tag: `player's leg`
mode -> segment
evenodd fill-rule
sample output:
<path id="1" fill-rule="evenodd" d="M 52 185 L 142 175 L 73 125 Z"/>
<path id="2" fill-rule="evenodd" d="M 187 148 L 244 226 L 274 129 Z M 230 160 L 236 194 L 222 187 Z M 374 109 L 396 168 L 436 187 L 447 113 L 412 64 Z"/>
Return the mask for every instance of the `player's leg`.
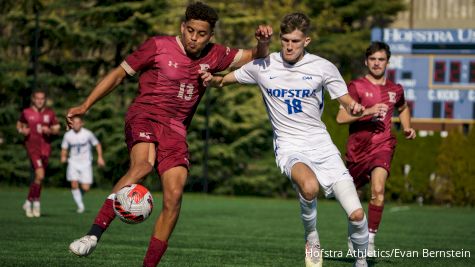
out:
<path id="1" fill-rule="evenodd" d="M 304 227 L 305 233 L 306 248 L 305 251 L 305 258 L 306 266 L 322 266 L 322 256 L 320 242 L 318 232 L 316 228 L 317 218 L 317 211 L 316 207 L 317 203 L 316 199 L 319 189 L 318 179 L 312 169 L 306 164 L 302 162 L 297 162 L 292 166 L 290 175 L 292 180 L 297 187 L 298 191 L 301 213 L 301 219 Z"/>
<path id="2" fill-rule="evenodd" d="M 354 185 L 351 180 L 347 179 L 334 183 L 333 190 L 335 197 L 340 203 L 347 215 L 348 219 L 348 233 L 356 259 L 355 266 L 367 266 L 366 259 L 365 260 L 368 243 L 368 230 L 366 217 L 363 210 Z"/>
<path id="3" fill-rule="evenodd" d="M 167 242 L 173 231 L 177 222 L 180 213 L 183 190 L 186 182 L 188 171 L 184 166 L 178 166 L 167 170 L 161 176 L 161 180 L 163 191 L 163 199 L 162 210 L 155 224 L 154 230 L 149 245 L 143 264 L 144 267 L 155 267 L 159 262 L 166 250 L 168 245 Z"/>
<path id="4" fill-rule="evenodd" d="M 74 200 L 77 206 L 77 211 L 78 213 L 82 213 L 84 210 L 84 206 L 82 198 L 82 194 L 80 189 L 78 180 L 76 179 L 72 180 L 71 181 L 71 192 Z"/>
<path id="5" fill-rule="evenodd" d="M 130 151 L 130 167 L 126 174 L 117 182 L 112 191 L 112 194 L 108 196 L 98 213 L 90 230 L 86 236 L 71 243 L 69 249 L 75 254 L 79 256 L 88 256 L 94 249 L 103 232 L 107 229 L 110 224 L 115 217 L 115 214 L 113 210 L 113 202 L 114 194 L 124 186 L 139 182 L 144 176 L 148 175 L 153 168 L 156 156 L 155 145 L 154 143 L 139 142 L 140 143 L 135 144 Z"/>
<path id="6" fill-rule="evenodd" d="M 379 228 L 381 221 L 384 207 L 384 203 L 385 183 L 388 176 L 388 171 L 381 167 L 377 167 L 372 170 L 371 175 L 371 199 L 368 206 L 368 218 L 369 238 L 369 242 L 368 255 L 372 257 L 374 254 L 375 249 L 374 244 L 375 236 Z"/>
<path id="7" fill-rule="evenodd" d="M 35 169 L 35 178 L 33 183 L 32 184 L 32 195 L 33 205 L 32 212 L 34 217 L 40 217 L 41 215 L 40 199 L 42 186 L 42 181 L 44 180 L 45 174 L 45 169 L 43 168 L 39 168 Z"/>

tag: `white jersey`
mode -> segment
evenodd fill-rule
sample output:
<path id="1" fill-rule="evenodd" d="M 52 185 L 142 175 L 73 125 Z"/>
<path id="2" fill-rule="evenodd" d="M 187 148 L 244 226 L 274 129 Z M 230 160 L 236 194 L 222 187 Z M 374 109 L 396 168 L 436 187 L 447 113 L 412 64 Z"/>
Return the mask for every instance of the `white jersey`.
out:
<path id="1" fill-rule="evenodd" d="M 319 151 L 318 155 L 323 158 L 340 153 L 333 143 L 325 125 L 321 120 L 324 104 L 324 89 L 328 90 L 332 100 L 348 93 L 346 85 L 337 68 L 327 60 L 312 54 L 306 53 L 302 59 L 293 65 L 287 63 L 282 59 L 281 54 L 276 52 L 271 54 L 266 58 L 258 59 L 248 63 L 234 72 L 235 77 L 240 84 L 259 84 L 270 120 L 273 127 L 274 135 L 274 148 L 277 156 L 278 151 L 306 151 L 315 150 Z"/>
<path id="2" fill-rule="evenodd" d="M 92 151 L 92 147 L 98 145 L 99 143 L 97 139 L 93 133 L 87 129 L 82 127 L 78 133 L 71 129 L 64 135 L 61 145 L 62 149 L 69 149 L 69 154 L 68 163 L 73 163 L 82 164 L 86 163 L 90 164 L 93 159 Z"/>

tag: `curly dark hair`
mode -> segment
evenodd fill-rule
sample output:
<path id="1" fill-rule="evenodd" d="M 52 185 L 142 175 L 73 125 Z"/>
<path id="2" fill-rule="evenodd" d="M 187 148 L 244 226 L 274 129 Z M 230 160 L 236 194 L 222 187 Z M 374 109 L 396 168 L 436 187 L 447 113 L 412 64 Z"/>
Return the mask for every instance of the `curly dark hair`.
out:
<path id="1" fill-rule="evenodd" d="M 374 41 L 376 42 L 372 42 L 368 48 L 366 50 L 365 54 L 365 58 L 368 59 L 368 57 L 377 52 L 383 50 L 386 52 L 387 58 L 389 60 L 391 53 L 389 45 L 384 42 Z"/>
<path id="2" fill-rule="evenodd" d="M 219 19 L 218 15 L 215 10 L 211 7 L 201 2 L 194 2 L 196 3 L 189 4 L 187 7 L 185 14 L 185 21 L 194 20 L 198 20 L 205 21 L 209 23 L 211 27 L 211 29 L 214 29 L 216 23 Z"/>
<path id="3" fill-rule="evenodd" d="M 310 19 L 304 14 L 299 12 L 295 12 L 287 15 L 284 17 L 280 25 L 281 34 L 287 34 L 292 32 L 295 30 L 299 30 L 305 34 L 306 35 L 308 35 L 310 30 Z"/>

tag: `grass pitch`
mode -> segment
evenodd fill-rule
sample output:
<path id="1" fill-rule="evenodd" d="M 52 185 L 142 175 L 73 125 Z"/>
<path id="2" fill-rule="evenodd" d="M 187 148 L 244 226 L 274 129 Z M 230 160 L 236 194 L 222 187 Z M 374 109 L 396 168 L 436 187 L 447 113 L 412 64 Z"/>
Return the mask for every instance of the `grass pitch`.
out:
<path id="1" fill-rule="evenodd" d="M 304 254 L 303 229 L 300 222 L 298 201 L 294 200 L 214 196 L 185 193 L 181 216 L 160 266 L 304 266 L 303 260 Z M 21 208 L 27 193 L 26 188 L 0 187 L 0 208 L 3 212 L 0 218 L 1 235 L 0 246 L 0 266 L 109 266 L 120 267 L 141 266 L 154 222 L 160 211 L 161 195 L 154 193 L 155 207 L 152 217 L 142 224 L 130 226 L 116 219 L 104 235 L 94 253 L 86 258 L 79 258 L 68 252 L 69 243 L 87 232 L 107 192 L 94 189 L 85 196 L 86 212 L 82 214 L 75 214 L 75 205 L 68 189 L 45 189 L 42 193 L 42 218 L 26 218 Z M 376 243 L 382 257 L 368 260 L 370 266 L 475 266 L 475 210 L 471 208 L 449 208 L 443 207 L 387 204 Z M 320 238 L 325 251 L 324 266 L 352 266 L 353 260 L 347 256 L 346 238 L 347 226 L 343 211 L 336 201 L 318 200 L 318 223 Z"/>

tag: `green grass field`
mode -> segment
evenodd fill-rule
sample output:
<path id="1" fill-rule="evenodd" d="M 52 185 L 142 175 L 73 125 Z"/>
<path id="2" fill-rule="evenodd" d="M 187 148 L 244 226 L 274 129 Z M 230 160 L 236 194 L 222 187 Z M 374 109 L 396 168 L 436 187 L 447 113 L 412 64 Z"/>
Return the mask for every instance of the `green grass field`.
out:
<path id="1" fill-rule="evenodd" d="M 303 266 L 304 247 L 298 202 L 293 200 L 214 196 L 193 194 L 185 194 L 181 217 L 169 244 L 169 248 L 162 261 L 161 266 Z M 43 189 L 42 218 L 26 218 L 21 207 L 27 192 L 25 188 L 0 187 L 0 207 L 3 212 L 0 218 L 2 237 L 0 241 L 0 266 L 115 266 L 141 266 L 153 224 L 160 211 L 160 194 L 154 194 L 156 207 L 150 219 L 140 225 L 126 225 L 117 219 L 103 236 L 96 250 L 89 258 L 79 258 L 68 252 L 68 246 L 71 241 L 83 235 L 88 229 L 107 192 L 94 189 L 85 196 L 87 211 L 83 214 L 76 214 L 70 191 L 65 189 Z M 411 253 L 413 257 L 383 257 L 368 260 L 370 266 L 475 266 L 475 210 L 468 208 L 451 208 L 431 206 L 418 207 L 414 205 L 402 206 L 387 203 L 380 232 L 376 240 L 377 248 L 381 251 Z M 352 266 L 353 259 L 346 257 L 346 221 L 343 211 L 335 201 L 322 200 L 318 203 L 319 232 L 323 248 L 333 254 L 325 257 L 323 266 Z M 432 252 L 453 250 L 470 252 L 470 257 L 423 257 L 424 248 Z M 341 258 L 338 251 L 344 253 Z"/>

